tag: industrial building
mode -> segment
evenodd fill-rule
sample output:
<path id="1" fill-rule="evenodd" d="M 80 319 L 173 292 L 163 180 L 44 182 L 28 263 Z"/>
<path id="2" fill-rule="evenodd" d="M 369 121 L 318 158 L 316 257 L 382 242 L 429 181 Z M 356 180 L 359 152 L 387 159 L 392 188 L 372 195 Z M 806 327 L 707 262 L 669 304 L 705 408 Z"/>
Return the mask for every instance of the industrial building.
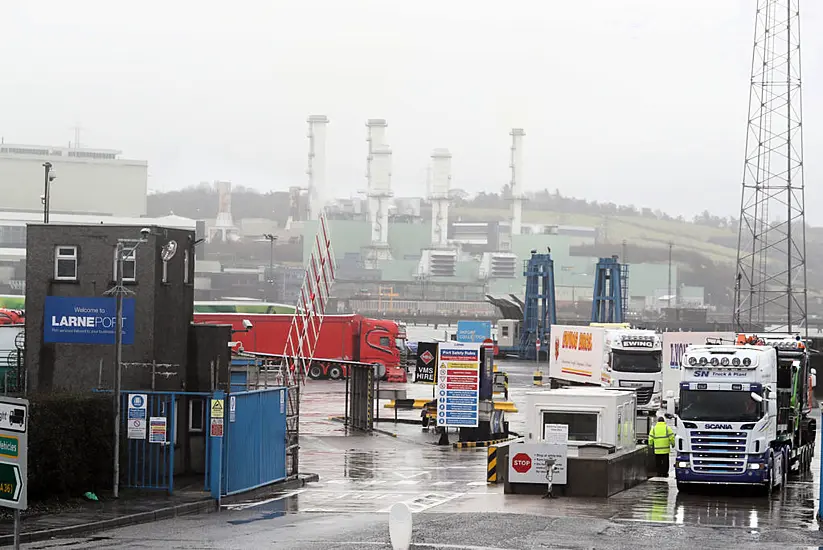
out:
<path id="1" fill-rule="evenodd" d="M 148 166 L 146 161 L 120 158 L 121 152 L 116 150 L 0 143 L 0 193 L 3 197 L 3 210 L 43 213 L 43 196 L 45 192 L 45 176 L 44 164 L 49 162 L 57 177 L 50 184 L 50 213 L 99 214 L 117 216 L 144 216 L 146 212 Z"/>

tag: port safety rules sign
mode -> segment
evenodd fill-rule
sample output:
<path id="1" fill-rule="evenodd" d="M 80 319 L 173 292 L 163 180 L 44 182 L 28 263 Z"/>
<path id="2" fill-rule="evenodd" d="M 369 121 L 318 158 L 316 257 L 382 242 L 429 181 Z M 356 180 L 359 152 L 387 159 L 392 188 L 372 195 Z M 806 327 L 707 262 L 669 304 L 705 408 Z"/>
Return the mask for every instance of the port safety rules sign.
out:
<path id="1" fill-rule="evenodd" d="M 437 426 L 466 427 L 478 427 L 478 413 L 480 381 L 480 343 L 443 342 L 438 347 L 437 366 L 438 370 L 437 383 Z"/>

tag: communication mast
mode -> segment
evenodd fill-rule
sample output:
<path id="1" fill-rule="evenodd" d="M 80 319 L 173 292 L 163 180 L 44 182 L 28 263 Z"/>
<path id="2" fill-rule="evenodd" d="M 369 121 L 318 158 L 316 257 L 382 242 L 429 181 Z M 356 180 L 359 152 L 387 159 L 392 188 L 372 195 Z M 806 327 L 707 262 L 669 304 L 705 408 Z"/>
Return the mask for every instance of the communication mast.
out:
<path id="1" fill-rule="evenodd" d="M 734 321 L 740 331 L 763 330 L 771 321 L 785 326 L 788 332 L 806 330 L 807 297 L 802 122 L 799 0 L 757 0 L 757 5 L 745 161 L 744 165 L 735 287 Z"/>

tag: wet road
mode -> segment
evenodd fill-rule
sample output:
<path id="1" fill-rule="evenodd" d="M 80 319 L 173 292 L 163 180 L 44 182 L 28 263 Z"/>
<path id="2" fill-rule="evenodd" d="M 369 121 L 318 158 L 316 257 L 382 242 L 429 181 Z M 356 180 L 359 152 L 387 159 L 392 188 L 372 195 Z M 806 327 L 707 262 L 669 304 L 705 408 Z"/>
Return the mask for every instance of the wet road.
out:
<path id="1" fill-rule="evenodd" d="M 436 437 L 417 426 L 380 422 L 378 426 L 396 436 L 347 434 L 341 423 L 329 419 L 343 411 L 344 384 L 318 381 L 307 386 L 301 405 L 301 470 L 320 474 L 321 481 L 299 490 L 281 493 L 267 500 L 229 505 L 219 514 L 183 518 L 116 530 L 91 538 L 58 540 L 33 544 L 26 548 L 357 548 L 388 548 L 387 511 L 394 502 L 405 502 L 415 513 L 414 548 L 520 549 L 531 548 L 690 548 L 818 548 L 823 542 L 815 517 L 818 489 L 819 449 L 813 467 L 814 477 L 793 480 L 770 500 L 739 491 L 691 495 L 679 495 L 673 479 L 655 479 L 608 499 L 556 499 L 502 494 L 502 487 L 485 485 L 486 449 L 456 450 L 435 445 Z M 509 374 L 511 399 L 517 403 L 532 387 L 533 364 L 500 364 Z M 431 387 L 409 385 L 409 397 L 430 397 Z M 511 430 L 522 432 L 522 414 L 509 416 Z M 406 411 L 400 417 L 419 418 L 419 411 Z M 380 416 L 393 417 L 393 411 L 381 408 Z"/>

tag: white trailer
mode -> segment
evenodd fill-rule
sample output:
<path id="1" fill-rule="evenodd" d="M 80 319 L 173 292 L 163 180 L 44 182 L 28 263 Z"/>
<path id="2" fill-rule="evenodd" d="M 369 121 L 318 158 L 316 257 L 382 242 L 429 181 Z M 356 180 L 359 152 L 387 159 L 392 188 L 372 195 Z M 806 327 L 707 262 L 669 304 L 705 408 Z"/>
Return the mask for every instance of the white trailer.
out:
<path id="1" fill-rule="evenodd" d="M 568 426 L 568 436 L 569 456 L 577 456 L 579 447 L 589 445 L 614 447 L 616 451 L 634 448 L 636 444 L 635 419 L 637 413 L 636 396 L 633 391 L 590 387 L 569 387 L 539 391 L 526 392 L 526 443 L 542 443 L 546 438 L 545 425 L 564 424 Z"/>

